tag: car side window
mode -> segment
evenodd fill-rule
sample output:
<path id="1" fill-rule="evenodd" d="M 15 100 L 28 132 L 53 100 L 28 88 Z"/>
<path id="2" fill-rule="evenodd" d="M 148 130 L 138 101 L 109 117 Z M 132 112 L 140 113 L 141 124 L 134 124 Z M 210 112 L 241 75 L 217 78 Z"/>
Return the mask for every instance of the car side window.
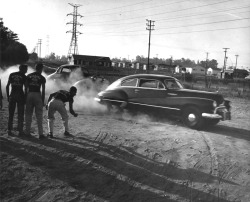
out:
<path id="1" fill-rule="evenodd" d="M 165 80 L 166 87 L 169 89 L 179 89 L 180 88 L 178 84 L 177 84 L 175 80 Z"/>
<path id="2" fill-rule="evenodd" d="M 155 80 L 153 80 L 141 79 L 139 85 L 139 87 L 146 88 L 156 88 L 157 89 L 159 85 L 159 81 Z"/>
<path id="3" fill-rule="evenodd" d="M 69 68 L 65 67 L 64 67 L 61 72 L 64 73 L 70 73 L 71 71 Z"/>
<path id="4" fill-rule="evenodd" d="M 127 86 L 136 87 L 137 83 L 137 78 L 132 78 L 134 79 L 130 79 L 124 80 L 121 84 L 121 86 Z"/>
<path id="5" fill-rule="evenodd" d="M 158 88 L 161 89 L 165 89 L 165 88 L 162 82 L 159 81 Z"/>

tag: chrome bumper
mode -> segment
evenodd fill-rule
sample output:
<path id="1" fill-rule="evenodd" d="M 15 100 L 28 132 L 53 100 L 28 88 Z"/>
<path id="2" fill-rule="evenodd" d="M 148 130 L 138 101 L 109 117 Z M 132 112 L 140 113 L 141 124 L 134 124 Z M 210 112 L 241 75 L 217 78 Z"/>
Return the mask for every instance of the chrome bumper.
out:
<path id="1" fill-rule="evenodd" d="M 101 102 L 101 99 L 96 97 L 93 99 L 98 102 Z"/>
<path id="2" fill-rule="evenodd" d="M 219 106 L 221 107 L 217 107 L 214 111 L 214 113 L 202 113 L 202 117 L 212 119 L 220 119 L 224 121 L 225 120 L 231 120 L 231 112 L 227 110 L 225 106 Z"/>

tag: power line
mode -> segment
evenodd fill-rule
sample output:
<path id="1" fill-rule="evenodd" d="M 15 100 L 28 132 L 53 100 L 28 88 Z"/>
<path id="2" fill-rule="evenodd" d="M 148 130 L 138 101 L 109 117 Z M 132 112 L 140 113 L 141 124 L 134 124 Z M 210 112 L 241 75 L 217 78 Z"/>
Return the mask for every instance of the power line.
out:
<path id="1" fill-rule="evenodd" d="M 85 17 L 90 17 L 97 16 L 99 17 L 105 15 L 121 14 L 125 13 L 138 11 L 142 10 L 144 11 L 148 9 L 158 8 L 159 7 L 166 6 L 179 3 L 186 2 L 186 0 L 181 0 L 183 1 L 168 3 L 169 4 L 165 4 L 167 3 L 155 6 L 152 6 L 148 8 L 143 7 L 143 8 L 131 10 L 119 12 L 111 13 L 104 14 L 88 15 Z"/>
<path id="2" fill-rule="evenodd" d="M 205 25 L 210 24 L 214 24 L 223 23 L 237 21 L 241 20 L 245 20 L 250 19 L 250 18 L 240 18 L 242 19 L 226 20 L 222 21 L 210 22 L 206 23 L 192 24 L 180 26 L 171 27 L 161 28 L 157 29 L 160 30 L 173 29 L 186 27 L 195 26 Z M 102 32 L 102 34 L 115 33 L 124 33 L 124 29 L 123 31 L 115 32 Z M 128 32 L 139 32 L 143 30 L 128 30 L 130 31 L 125 31 Z M 89 32 L 87 33 L 92 33 L 90 32 Z"/>
<path id="3" fill-rule="evenodd" d="M 186 10 L 194 9 L 203 7 L 210 6 L 223 3 L 231 1 L 234 1 L 232 0 L 225 0 L 225 1 L 214 3 L 204 5 L 193 7 L 183 9 L 171 11 L 168 11 L 168 15 L 170 13 L 174 13 Z M 148 16 L 146 15 L 147 16 L 143 15 L 145 16 L 140 16 L 128 18 L 126 20 L 130 19 L 145 18 Z M 164 12 L 155 14 L 151 14 L 151 16 L 155 16 L 159 15 L 166 14 L 165 10 Z M 120 21 L 120 19 L 116 20 L 106 21 L 107 22 L 111 22 Z M 103 21 L 101 22 L 94 22 L 97 23 L 102 23 Z"/>
<path id="4" fill-rule="evenodd" d="M 250 18 L 240 18 L 242 19 L 227 20 L 221 21 L 211 22 L 205 23 L 193 24 L 180 26 L 174 27 L 160 28 L 159 29 L 159 30 L 164 29 L 169 29 L 180 28 L 192 26 L 197 26 L 198 24 L 198 26 L 202 25 L 213 24 L 221 23 L 230 22 L 242 20 L 250 19 Z"/>
<path id="5" fill-rule="evenodd" d="M 249 28 L 250 26 L 247 26 L 243 27 L 235 27 L 231 28 L 217 29 L 203 30 L 192 31 L 184 32 L 179 32 L 165 33 L 157 34 L 156 32 L 156 35 L 160 35 L 171 34 L 179 34 L 190 33 L 203 32 L 218 31 L 227 30 L 238 29 Z"/>
<path id="6" fill-rule="evenodd" d="M 244 27 L 235 27 L 231 28 L 217 29 L 204 30 L 190 31 L 176 32 L 160 33 L 155 33 L 155 35 L 163 35 L 178 34 L 185 34 L 190 33 L 203 32 L 218 31 L 229 30 L 238 29 L 242 29 L 249 28 L 250 26 L 246 26 Z M 136 34 L 130 35 L 126 34 L 114 35 L 109 34 L 111 35 L 106 35 L 109 36 L 136 36 L 147 35 L 145 34 Z M 95 35 L 99 35 L 101 34 L 97 34 Z"/>
<path id="7" fill-rule="evenodd" d="M 240 7 L 224 10 L 218 10 L 212 11 L 205 13 L 199 13 L 191 15 L 190 14 L 188 15 L 172 17 L 167 18 L 163 19 L 157 19 L 157 21 L 161 23 L 162 22 L 171 21 L 169 22 L 174 21 L 176 22 L 176 19 L 180 19 L 185 18 L 184 20 L 189 20 L 188 18 L 197 16 L 211 14 L 215 13 L 219 13 L 234 10 L 241 9 L 250 8 L 250 6 L 245 6 L 247 7 Z M 108 26 L 121 25 L 121 22 L 120 23 L 104 24 L 106 23 L 94 24 L 88 24 L 88 26 L 98 26 L 103 25 Z M 122 23 L 123 25 L 126 24 L 141 24 L 141 21 L 136 21 L 134 22 L 124 22 Z M 230 14 L 234 14 L 247 13 L 245 12 L 249 13 L 250 11 L 246 11 L 244 12 L 240 12 L 232 13 Z M 207 16 L 209 17 L 203 17 L 202 19 L 209 18 L 211 18 L 211 16 Z M 220 15 L 215 15 L 217 16 L 212 16 L 215 17 Z M 196 19 L 201 19 L 200 17 Z M 195 19 L 194 17 L 193 19 Z"/>
<path id="8" fill-rule="evenodd" d="M 242 9 L 249 8 L 250 6 L 246 6 L 242 7 L 238 7 L 225 10 L 226 9 L 220 10 L 210 11 L 206 13 L 200 13 L 191 15 L 189 14 L 187 15 L 174 17 L 165 19 L 160 19 L 157 21 L 171 21 L 175 20 L 179 18 L 185 18 L 185 19 L 195 16 L 206 15 L 208 14 L 219 13 L 228 11 Z M 236 12 L 239 13 L 243 13 L 248 12 L 250 11 L 247 11 L 243 12 Z M 210 17 L 209 15 L 208 17 Z M 200 19 L 199 17 L 198 19 Z"/>
<path id="9" fill-rule="evenodd" d="M 147 0 L 149 1 L 145 1 L 133 4 L 123 6 L 119 7 L 112 8 L 108 9 L 102 10 L 91 12 L 93 15 L 93 13 L 97 13 L 104 12 L 108 10 L 113 10 L 126 7 L 137 5 L 144 4 L 147 2 L 151 2 L 153 0 Z"/>

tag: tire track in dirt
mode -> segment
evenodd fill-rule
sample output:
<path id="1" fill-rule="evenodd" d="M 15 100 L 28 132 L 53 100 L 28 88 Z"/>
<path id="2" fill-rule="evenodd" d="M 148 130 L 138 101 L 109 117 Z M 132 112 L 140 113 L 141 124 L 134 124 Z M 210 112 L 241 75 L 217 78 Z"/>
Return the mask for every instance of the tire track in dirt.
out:
<path id="1" fill-rule="evenodd" d="M 210 161 L 210 165 L 211 165 L 210 169 L 210 173 L 215 176 L 218 177 L 218 162 L 217 153 L 213 144 L 211 140 L 204 132 L 200 131 L 199 133 L 203 140 L 207 148 L 208 154 L 209 152 Z"/>
<path id="2" fill-rule="evenodd" d="M 175 196 L 175 197 L 171 194 L 166 193 L 164 190 L 158 189 L 148 185 L 135 180 L 129 177 L 114 170 L 104 166 L 98 163 L 95 163 L 92 159 L 88 159 L 77 156 L 69 151 L 64 151 L 56 149 L 50 146 L 33 142 L 26 140 L 15 138 L 4 137 L 0 139 L 4 139 L 11 142 L 14 141 L 20 145 L 22 146 L 17 150 L 21 150 L 21 153 L 26 152 L 24 153 L 28 153 L 31 155 L 35 155 L 35 159 L 41 157 L 37 154 L 40 152 L 44 153 L 45 152 L 51 152 L 58 155 L 63 158 L 68 160 L 72 159 L 77 162 L 84 166 L 88 166 L 88 168 L 90 168 L 107 175 L 115 177 L 115 179 L 119 181 L 124 182 L 129 186 L 131 187 L 130 191 L 137 189 L 153 193 L 157 199 L 157 200 L 165 198 L 163 201 L 166 200 L 172 201 L 173 198 L 178 198 L 179 200 L 184 201 L 186 200 L 180 196 Z M 54 141 L 70 144 L 68 139 L 65 140 L 61 139 L 55 139 Z M 42 197 L 41 194 L 37 193 L 35 197 Z M 36 148 L 39 152 L 34 152 L 32 148 Z M 77 144 L 73 144 L 74 147 L 80 146 Z M 46 161 L 46 157 L 41 160 Z M 114 192 L 116 188 L 118 187 L 114 187 Z M 128 166 L 132 166 L 129 163 Z M 79 141 L 79 143 L 81 142 L 83 141 Z"/>
<path id="3" fill-rule="evenodd" d="M 203 136 L 202 135 L 202 140 L 203 140 L 206 146 L 208 155 L 206 158 L 202 157 L 193 165 L 193 169 L 188 169 L 185 172 L 187 176 L 188 181 L 187 179 L 185 182 L 181 181 L 177 181 L 172 179 L 164 174 L 164 168 L 161 170 L 159 175 L 166 178 L 167 180 L 184 185 L 186 188 L 185 192 L 187 193 L 189 201 L 191 200 L 192 201 L 201 198 L 201 194 L 194 189 L 193 182 L 196 177 L 197 177 L 196 174 L 195 170 L 197 170 L 198 175 L 200 178 L 199 168 L 203 166 L 207 160 L 208 157 L 210 161 L 210 173 L 215 173 L 214 170 L 216 171 L 217 169 L 217 160 L 216 153 L 212 151 L 211 150 L 212 147 L 210 142 Z M 96 137 L 95 140 L 100 141 L 101 144 L 105 141 L 106 144 L 114 144 L 114 140 L 113 139 L 114 135 L 109 133 L 105 131 L 105 126 Z M 162 157 L 163 159 L 164 154 L 161 153 L 153 150 L 149 147 L 144 150 L 146 152 L 150 152 L 152 153 L 151 157 L 151 161 L 156 162 L 154 161 Z M 178 167 L 178 163 L 177 163 L 173 160 L 176 158 L 171 158 L 171 160 L 172 161 L 164 159 L 165 164 L 168 164 L 168 166 Z M 148 171 L 152 172 L 153 168 L 148 166 L 144 164 L 145 165 L 141 165 L 141 169 L 145 169 Z M 116 141 L 120 138 L 119 144 L 117 144 L 118 145 L 122 146 L 126 141 L 120 139 L 122 138 L 115 137 Z M 173 153 L 177 149 L 181 149 L 179 148 L 174 148 L 174 147 L 173 143 L 171 147 L 168 152 Z M 209 200 L 213 200 L 214 196 L 210 196 L 206 199 Z M 184 144 L 179 147 L 185 147 L 188 145 Z M 206 181 L 207 177 L 208 176 L 204 176 L 204 181 Z M 132 145 L 132 141 L 131 140 L 131 145 L 126 144 L 126 146 L 130 146 Z M 169 190 L 168 189 L 168 186 L 166 186 L 165 191 Z M 178 139 L 175 139 L 174 142 L 178 141 Z M 219 200 L 225 200 L 220 198 L 219 198 Z M 135 145 L 139 143 L 134 143 Z M 151 143 L 154 141 L 150 141 Z M 213 194 L 213 192 L 210 193 Z"/>
<path id="4" fill-rule="evenodd" d="M 209 152 L 210 164 L 211 165 L 210 170 L 211 174 L 216 177 L 216 187 L 211 190 L 216 196 L 218 199 L 222 197 L 223 198 L 228 198 L 229 193 L 227 192 L 230 190 L 225 190 L 224 188 L 227 183 L 232 180 L 232 178 L 237 176 L 243 171 L 242 168 L 235 163 L 230 162 L 229 157 L 225 157 L 227 156 L 222 154 L 218 153 L 216 146 L 212 139 L 209 136 L 210 134 L 206 132 L 200 131 L 200 135 L 202 138 L 207 147 L 207 151 Z"/>

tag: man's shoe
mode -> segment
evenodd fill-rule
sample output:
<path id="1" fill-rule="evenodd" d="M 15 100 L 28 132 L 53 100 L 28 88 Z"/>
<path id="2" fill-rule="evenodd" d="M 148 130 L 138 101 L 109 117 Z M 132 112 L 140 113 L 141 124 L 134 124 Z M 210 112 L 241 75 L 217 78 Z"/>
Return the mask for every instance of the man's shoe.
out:
<path id="1" fill-rule="evenodd" d="M 39 135 L 39 139 L 45 139 L 47 138 L 43 135 Z"/>
<path id="2" fill-rule="evenodd" d="M 47 137 L 52 138 L 54 138 L 53 133 L 51 132 L 49 132 L 47 136 Z"/>
<path id="3" fill-rule="evenodd" d="M 74 136 L 71 134 L 67 131 L 65 131 L 64 135 L 67 136 Z"/>

